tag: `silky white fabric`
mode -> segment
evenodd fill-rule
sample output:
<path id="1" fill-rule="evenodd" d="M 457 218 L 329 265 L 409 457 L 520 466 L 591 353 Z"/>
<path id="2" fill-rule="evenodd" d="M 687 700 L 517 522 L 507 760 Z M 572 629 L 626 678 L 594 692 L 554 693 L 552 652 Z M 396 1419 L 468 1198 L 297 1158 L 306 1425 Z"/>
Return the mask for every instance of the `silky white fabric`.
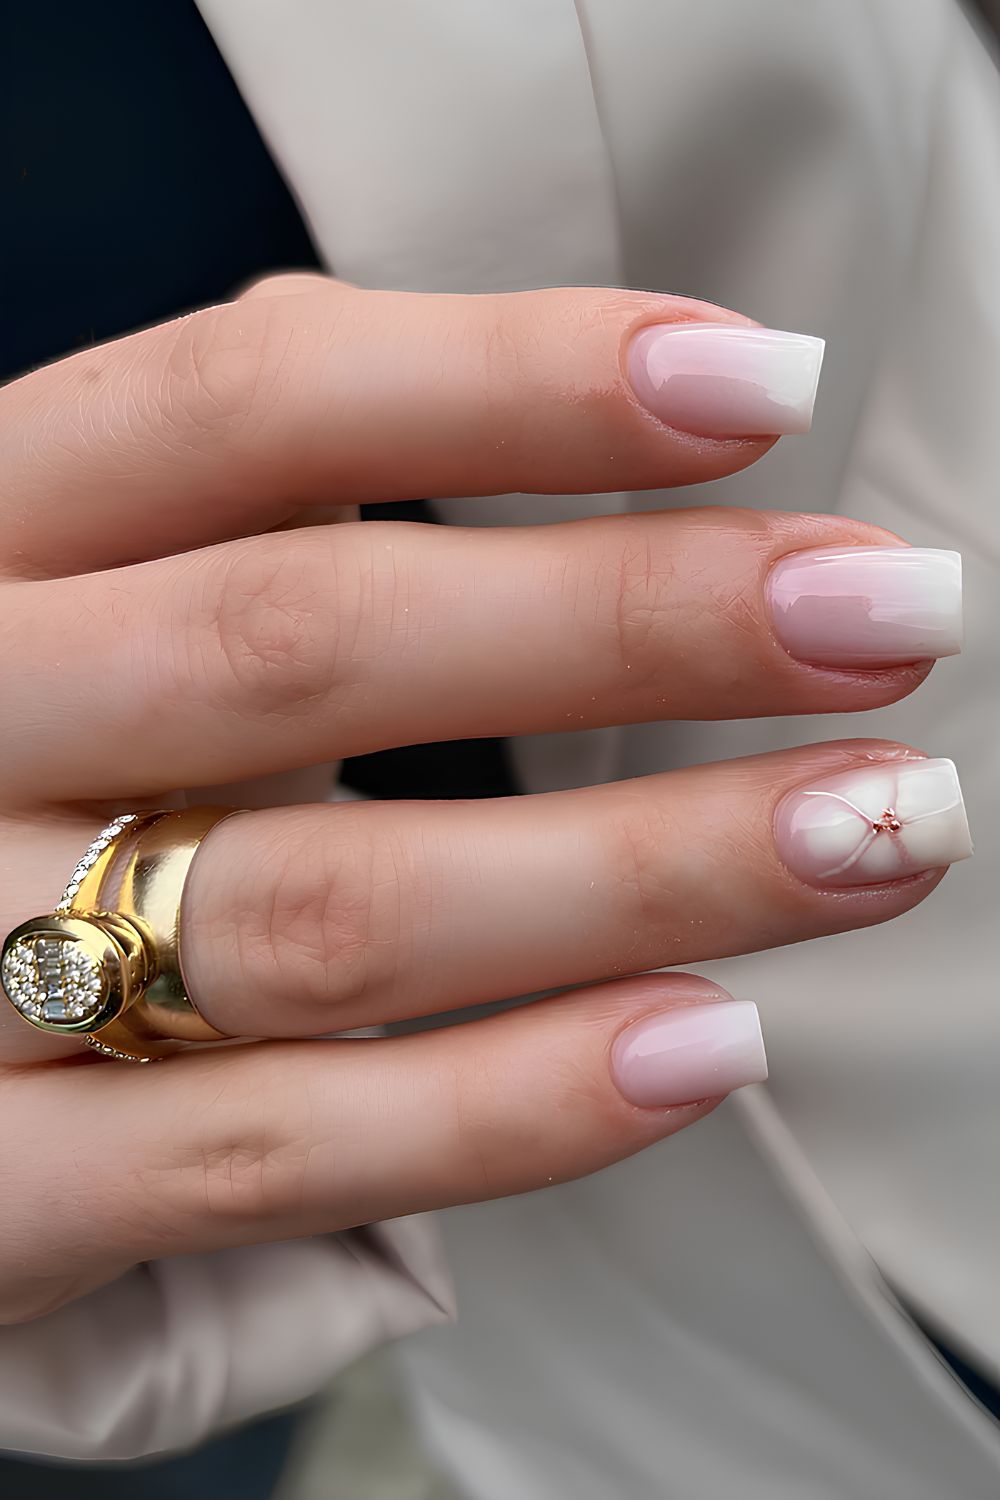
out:
<path id="1" fill-rule="evenodd" d="M 762 1088 L 739 1095 L 687 1136 L 681 1152 L 669 1141 L 599 1176 L 501 1205 L 484 1204 L 445 1216 L 445 1240 L 455 1272 L 460 1313 L 455 1328 L 423 1334 L 400 1346 L 422 1420 L 440 1458 L 469 1500 L 620 1500 L 995 1500 L 998 1490 L 997 1435 L 892 1302 L 864 1252 L 832 1207 Z"/>
<path id="2" fill-rule="evenodd" d="M 405 1360 L 428 1432 L 466 1494 L 479 1500 L 649 1500 L 649 1496 L 814 1500 L 984 1500 L 1000 1490 L 1000 1446 L 994 1425 L 965 1397 L 887 1293 L 880 1273 L 987 1369 L 1000 1367 L 1000 1301 L 993 1264 L 1000 1231 L 994 1143 L 1000 1138 L 1000 1063 L 992 918 L 998 884 L 996 576 L 1000 553 L 993 409 L 1000 389 L 1000 103 L 993 61 L 953 0 L 482 0 L 201 0 L 201 9 L 333 269 L 368 286 L 471 290 L 586 282 L 662 287 L 718 300 L 771 324 L 826 335 L 829 349 L 813 435 L 784 442 L 752 471 L 704 489 L 642 496 L 453 502 L 448 515 L 476 524 L 709 501 L 848 512 L 888 525 L 916 544 L 962 548 L 967 574 L 969 644 L 905 705 L 854 719 L 636 728 L 530 740 L 517 753 L 534 790 L 847 733 L 900 736 L 958 761 L 980 850 L 919 911 L 889 927 L 717 966 L 724 983 L 761 1004 L 772 1063 L 769 1092 L 733 1102 L 692 1132 L 583 1184 L 442 1216 L 463 1306 L 459 1326 L 409 1340 Z M 242 1411 L 285 1403 L 304 1388 L 295 1342 L 256 1350 L 228 1362 Z M 314 1369 L 338 1364 L 337 1285 L 301 1278 L 286 1293 L 332 1318 L 311 1320 Z M 148 1385 L 120 1365 L 103 1387 L 130 1410 L 130 1445 L 154 1428 Z M 80 1398 L 67 1384 L 38 1445 L 77 1453 Z M 196 1393 L 170 1435 L 205 1433 L 226 1414 Z M 241 1335 L 237 1287 L 227 1316 L 205 1332 L 213 1346 Z M 119 1452 L 95 1394 L 92 1453 Z"/>
<path id="3" fill-rule="evenodd" d="M 171 1259 L 137 1267 L 117 1281 L 35 1322 L 0 1329 L 0 1448 L 73 1459 L 127 1459 L 184 1448 L 222 1428 L 311 1395 L 354 1358 L 382 1342 L 454 1316 L 453 1292 L 432 1221 L 419 1216 L 348 1234 Z"/>

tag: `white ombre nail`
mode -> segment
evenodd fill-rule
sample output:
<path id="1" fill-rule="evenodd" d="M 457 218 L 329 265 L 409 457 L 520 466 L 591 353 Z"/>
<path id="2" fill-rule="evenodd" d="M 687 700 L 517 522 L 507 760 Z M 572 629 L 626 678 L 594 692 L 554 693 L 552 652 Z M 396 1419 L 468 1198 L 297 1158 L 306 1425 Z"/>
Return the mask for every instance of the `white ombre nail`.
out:
<path id="1" fill-rule="evenodd" d="M 962 649 L 962 570 L 960 554 L 951 551 L 901 547 L 832 547 L 789 553 L 772 568 L 766 589 L 777 638 L 794 657 L 811 664 L 840 667 L 875 668 L 953 655 Z"/>
<path id="2" fill-rule="evenodd" d="M 822 339 L 807 335 L 743 325 L 700 323 L 678 323 L 647 326 L 634 337 L 628 355 L 629 379 L 639 399 L 660 421 L 691 434 L 714 437 L 739 437 L 807 433 L 810 427 L 825 345 Z"/>
<path id="3" fill-rule="evenodd" d="M 971 855 L 973 846 L 955 764 L 948 759 L 917 759 L 900 762 L 884 762 L 832 775 L 788 793 L 776 812 L 775 838 L 779 856 L 792 872 L 810 884 L 839 887 L 882 884 L 952 864 Z"/>
<path id="4" fill-rule="evenodd" d="M 628 1101 L 642 1107 L 661 1108 L 724 1095 L 747 1084 L 764 1081 L 769 1074 L 757 1008 L 752 1002 L 730 1000 L 675 1008 L 649 1016 L 629 1027 L 617 1040 L 612 1053 L 612 1075 L 619 1090 Z"/>

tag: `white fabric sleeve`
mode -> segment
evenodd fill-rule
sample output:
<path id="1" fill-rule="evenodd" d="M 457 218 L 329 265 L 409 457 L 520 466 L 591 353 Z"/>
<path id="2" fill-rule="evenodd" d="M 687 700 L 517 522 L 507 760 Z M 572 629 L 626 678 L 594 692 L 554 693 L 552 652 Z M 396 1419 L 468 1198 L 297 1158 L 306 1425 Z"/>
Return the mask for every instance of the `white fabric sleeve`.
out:
<path id="1" fill-rule="evenodd" d="M 357 1356 L 385 1341 L 454 1316 L 453 1292 L 432 1218 L 419 1216 L 326 1237 L 175 1258 L 141 1265 L 117 1281 L 33 1322 L 0 1329 L 0 1449 L 78 1460 L 122 1460 L 189 1447 L 228 1426 L 308 1397 Z"/>

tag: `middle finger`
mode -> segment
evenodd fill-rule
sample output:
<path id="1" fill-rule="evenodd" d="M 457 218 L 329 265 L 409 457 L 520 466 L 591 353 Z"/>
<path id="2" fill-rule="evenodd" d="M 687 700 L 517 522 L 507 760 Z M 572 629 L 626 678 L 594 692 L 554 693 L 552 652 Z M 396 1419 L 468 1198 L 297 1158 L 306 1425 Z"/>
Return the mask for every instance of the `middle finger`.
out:
<path id="1" fill-rule="evenodd" d="M 154 796 L 176 786 L 222 784 L 406 743 L 669 719 L 701 719 L 862 710 L 894 702 L 924 679 L 929 659 L 959 649 L 962 582 L 957 554 L 902 547 L 886 532 L 839 518 L 708 509 L 493 531 L 366 523 L 267 536 L 71 580 L 6 585 L 5 737 L 0 756 L 8 799 L 114 798 Z M 85 632 L 86 647 L 67 672 L 63 642 Z"/>

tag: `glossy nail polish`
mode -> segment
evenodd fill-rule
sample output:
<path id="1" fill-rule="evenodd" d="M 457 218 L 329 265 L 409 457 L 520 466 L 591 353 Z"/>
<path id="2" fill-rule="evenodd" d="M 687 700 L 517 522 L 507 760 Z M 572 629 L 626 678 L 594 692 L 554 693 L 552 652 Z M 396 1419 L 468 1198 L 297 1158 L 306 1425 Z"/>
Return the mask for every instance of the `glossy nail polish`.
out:
<path id="1" fill-rule="evenodd" d="M 778 806 L 775 825 L 776 850 L 786 866 L 802 880 L 817 886 L 849 887 L 890 882 L 954 863 L 972 854 L 972 843 L 956 767 L 948 759 L 916 759 L 877 763 L 832 775 L 790 792 Z"/>
<path id="2" fill-rule="evenodd" d="M 627 361 L 630 383 L 643 405 L 667 425 L 697 435 L 721 438 L 805 433 L 809 432 L 824 350 L 824 340 L 806 335 L 743 325 L 700 323 L 676 323 L 646 326 L 632 339 Z"/>
<path id="3" fill-rule="evenodd" d="M 615 1041 L 611 1062 L 613 1079 L 620 1093 L 632 1104 L 656 1109 L 726 1094 L 744 1085 L 767 1079 L 767 1064 L 757 1007 L 751 1002 L 734 1000 L 676 1007 L 644 1018 L 626 1029 Z"/>
<path id="4" fill-rule="evenodd" d="M 962 570 L 959 552 L 905 547 L 837 547 L 794 552 L 777 561 L 767 580 L 767 597 L 776 637 L 791 655 L 805 662 L 832 667 L 873 669 L 956 654 L 962 649 Z"/>

